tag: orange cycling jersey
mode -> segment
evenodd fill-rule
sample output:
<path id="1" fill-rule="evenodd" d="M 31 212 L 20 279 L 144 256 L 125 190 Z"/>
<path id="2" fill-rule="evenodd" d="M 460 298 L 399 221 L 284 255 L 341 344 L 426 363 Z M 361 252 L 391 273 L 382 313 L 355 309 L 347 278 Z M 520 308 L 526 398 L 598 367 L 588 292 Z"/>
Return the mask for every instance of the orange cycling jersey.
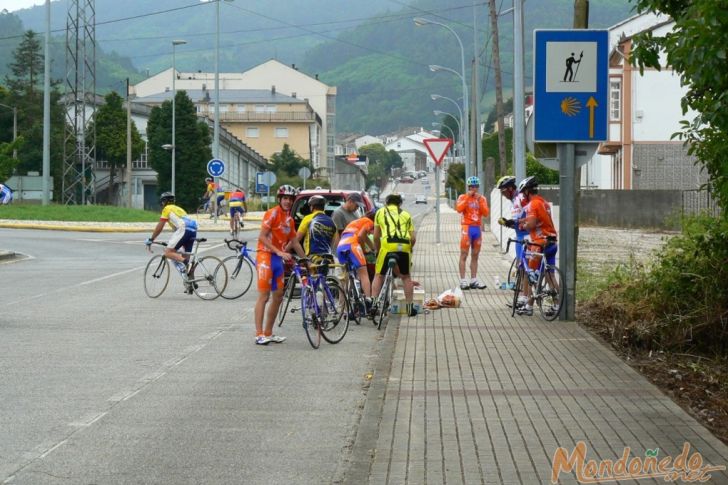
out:
<path id="1" fill-rule="evenodd" d="M 468 226 L 481 226 L 483 217 L 487 217 L 489 214 L 489 209 L 486 198 L 480 194 L 475 194 L 475 196 L 471 196 L 470 194 L 463 194 L 458 197 L 456 204 L 456 211 L 462 214 L 461 225 Z"/>
<path id="2" fill-rule="evenodd" d="M 557 234 L 553 222 L 551 215 L 551 210 L 547 201 L 538 195 L 532 195 L 528 204 L 525 209 L 526 219 L 528 221 L 536 220 L 536 225 L 530 231 L 530 239 L 534 242 L 542 244 L 547 237 L 556 237 Z"/>
<path id="3" fill-rule="evenodd" d="M 359 244 L 359 237 L 362 231 L 372 232 L 374 227 L 374 222 L 370 219 L 366 217 L 362 217 L 349 223 L 344 230 L 339 245 L 346 244 Z"/>
<path id="4" fill-rule="evenodd" d="M 271 237 L 273 246 L 282 251 L 290 240 L 294 238 L 296 234 L 294 222 L 289 212 L 284 211 L 279 205 L 265 212 L 262 222 L 262 227 L 271 230 Z M 264 246 L 260 239 L 257 246 L 257 251 L 270 252 L 270 250 Z"/>

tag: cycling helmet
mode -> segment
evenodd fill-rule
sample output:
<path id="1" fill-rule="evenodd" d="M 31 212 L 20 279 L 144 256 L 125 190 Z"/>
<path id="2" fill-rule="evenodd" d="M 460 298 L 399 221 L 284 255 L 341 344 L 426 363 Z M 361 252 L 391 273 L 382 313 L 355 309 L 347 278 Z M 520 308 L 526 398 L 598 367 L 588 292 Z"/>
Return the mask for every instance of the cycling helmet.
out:
<path id="1" fill-rule="evenodd" d="M 510 186 L 514 187 L 515 189 L 516 185 L 516 177 L 507 175 L 500 178 L 497 183 L 497 188 L 500 190 L 504 189 Z"/>
<path id="2" fill-rule="evenodd" d="M 467 178 L 467 183 L 465 184 L 469 187 L 471 186 L 475 186 L 479 187 L 480 186 L 480 182 L 478 177 L 476 176 L 471 176 Z"/>
<path id="3" fill-rule="evenodd" d="M 522 180 L 518 185 L 518 192 L 521 193 L 525 190 L 528 189 L 532 189 L 538 187 L 538 183 L 535 177 L 533 175 Z"/>
<path id="4" fill-rule="evenodd" d="M 209 177 L 207 177 L 206 179 L 205 177 L 205 182 L 209 183 L 212 182 L 213 182 L 213 178 Z"/>
<path id="5" fill-rule="evenodd" d="M 175 195 L 171 192 L 165 192 L 160 195 L 160 199 L 159 200 L 161 205 L 164 205 L 175 202 Z"/>
<path id="6" fill-rule="evenodd" d="M 314 208 L 322 209 L 324 208 L 326 204 L 326 198 L 320 195 L 313 195 L 308 199 L 308 203 L 309 207 Z"/>
<path id="7" fill-rule="evenodd" d="M 397 205 L 401 205 L 403 200 L 401 195 L 398 193 L 391 193 L 386 197 L 385 202 L 385 204 L 388 205 L 392 204 Z"/>
<path id="8" fill-rule="evenodd" d="M 279 198 L 283 196 L 288 196 L 295 197 L 298 193 L 297 189 L 290 185 L 285 184 L 287 185 L 281 185 L 278 190 L 277 195 L 278 199 Z"/>

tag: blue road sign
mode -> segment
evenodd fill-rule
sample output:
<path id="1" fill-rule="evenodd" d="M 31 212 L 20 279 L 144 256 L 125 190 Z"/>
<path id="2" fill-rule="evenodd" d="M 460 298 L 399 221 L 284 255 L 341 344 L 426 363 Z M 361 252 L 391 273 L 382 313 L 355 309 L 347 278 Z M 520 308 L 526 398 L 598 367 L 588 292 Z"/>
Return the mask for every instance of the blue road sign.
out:
<path id="1" fill-rule="evenodd" d="M 563 143 L 570 142 L 598 142 L 608 140 L 608 31 L 604 30 L 535 30 L 534 38 L 534 141 Z"/>
<path id="2" fill-rule="evenodd" d="M 262 194 L 267 193 L 270 187 L 271 186 L 276 183 L 277 179 L 275 173 L 268 171 L 264 172 L 256 172 L 256 193 Z"/>
<path id="3" fill-rule="evenodd" d="M 211 159 L 207 165 L 207 170 L 210 175 L 214 177 L 220 177 L 225 171 L 225 164 L 222 160 L 218 159 Z"/>

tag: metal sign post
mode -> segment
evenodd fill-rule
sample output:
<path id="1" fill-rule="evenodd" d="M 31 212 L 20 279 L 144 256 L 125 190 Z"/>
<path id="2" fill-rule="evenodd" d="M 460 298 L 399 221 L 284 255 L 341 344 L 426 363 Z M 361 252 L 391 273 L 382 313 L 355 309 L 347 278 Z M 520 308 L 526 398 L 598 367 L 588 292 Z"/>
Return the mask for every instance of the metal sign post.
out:
<path id="1" fill-rule="evenodd" d="M 562 283 L 563 309 L 560 320 L 573 320 L 575 315 L 576 253 L 578 239 L 576 209 L 576 144 L 586 144 L 595 145 L 608 139 L 608 30 L 534 30 L 534 111 L 533 118 L 534 142 L 556 143 L 560 175 L 559 261 L 565 279 Z"/>

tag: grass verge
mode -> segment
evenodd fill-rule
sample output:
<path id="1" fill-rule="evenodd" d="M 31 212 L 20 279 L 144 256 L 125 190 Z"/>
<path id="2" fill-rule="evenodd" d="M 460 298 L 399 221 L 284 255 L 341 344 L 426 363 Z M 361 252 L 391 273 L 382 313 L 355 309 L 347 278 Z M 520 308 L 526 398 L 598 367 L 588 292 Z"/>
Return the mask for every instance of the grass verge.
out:
<path id="1" fill-rule="evenodd" d="M 7 206 L 0 206 L 0 219 L 5 219 L 29 221 L 42 221 L 101 222 L 156 222 L 159 217 L 158 213 L 142 210 L 100 205 L 65 205 L 53 204 L 46 206 L 34 204 L 14 204 Z"/>

